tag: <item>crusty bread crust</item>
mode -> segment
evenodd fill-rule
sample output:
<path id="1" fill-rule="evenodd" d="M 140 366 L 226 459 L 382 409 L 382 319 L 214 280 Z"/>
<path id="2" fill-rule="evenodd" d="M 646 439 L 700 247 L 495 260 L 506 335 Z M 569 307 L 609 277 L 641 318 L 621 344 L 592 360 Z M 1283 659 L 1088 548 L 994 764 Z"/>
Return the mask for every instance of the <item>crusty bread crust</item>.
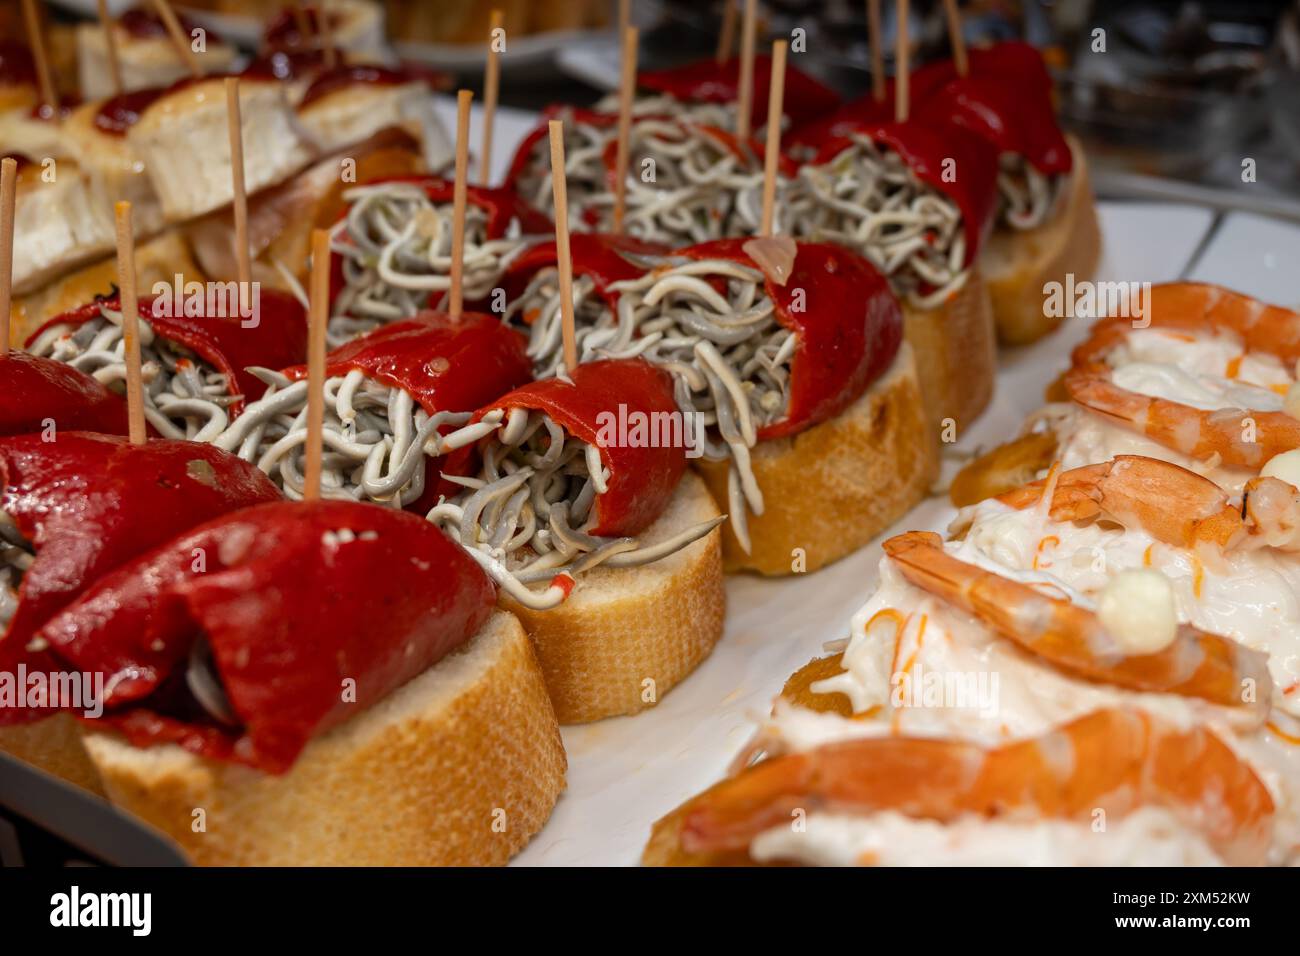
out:
<path id="1" fill-rule="evenodd" d="M 949 419 L 955 425 L 956 437 L 962 435 L 988 405 L 993 393 L 996 368 L 996 337 L 988 293 L 980 267 L 971 270 L 965 283 L 949 300 L 936 308 L 922 310 L 903 301 L 905 338 L 914 350 L 921 393 L 928 417 L 932 445 L 945 440 L 944 433 L 949 427 Z"/>
<path id="2" fill-rule="evenodd" d="M 723 526 L 724 563 L 727 570 L 749 570 L 772 576 L 814 571 L 864 546 L 924 498 L 937 473 L 937 444 L 927 428 L 912 348 L 905 344 L 887 373 L 839 416 L 789 437 L 759 443 L 752 451 L 752 468 L 764 498 L 764 514 L 747 518 L 752 548 L 746 555 L 728 524 Z M 729 462 L 710 462 L 700 459 L 696 464 L 721 508 L 726 509 Z"/>
<path id="3" fill-rule="evenodd" d="M 115 257 L 109 257 L 86 266 L 51 282 L 33 293 L 14 299 L 10 312 L 11 340 L 17 347 L 26 341 L 27 337 L 49 319 L 90 302 L 98 295 L 108 295 L 116 289 L 119 282 Z M 177 231 L 167 231 L 136 247 L 137 292 L 141 295 L 149 294 L 156 282 L 164 281 L 171 285 L 178 273 L 187 281 L 205 282 L 207 278 L 194 262 L 187 244 Z"/>
<path id="4" fill-rule="evenodd" d="M 621 569 L 596 568 L 582 577 L 570 597 L 555 610 L 532 611 L 503 596 L 502 605 L 519 617 L 533 641 L 560 723 L 584 723 L 612 716 L 633 714 L 653 706 L 709 655 L 724 631 L 725 594 L 720 530 L 716 529 L 683 550 L 644 567 Z M 639 539 L 650 545 L 719 515 L 715 502 L 697 475 L 686 473 L 666 511 Z"/>
<path id="5" fill-rule="evenodd" d="M 468 644 L 356 717 L 313 740 L 286 774 L 274 777 L 244 766 L 208 760 L 171 745 L 137 749 L 110 732 L 87 732 L 86 748 L 100 772 L 110 799 L 176 840 L 195 863 L 211 865 L 502 865 L 543 826 L 564 786 L 566 760 L 557 724 L 533 650 L 517 619 L 499 610 Z"/>
<path id="6" fill-rule="evenodd" d="M 1101 239 L 1095 201 L 1092 193 L 1085 154 L 1077 139 L 1071 135 L 1068 139 L 1073 157 L 1073 167 L 1067 192 L 1056 215 L 1048 222 L 1034 230 L 997 229 L 990 238 L 981 257 L 981 265 L 990 294 L 999 340 L 1005 344 L 1014 345 L 1032 343 L 1054 330 L 1062 319 L 1045 315 L 1043 285 L 1052 281 L 1064 283 L 1066 274 L 1073 274 L 1076 282 L 1090 279 L 1096 270 L 1100 257 Z"/>
<path id="7" fill-rule="evenodd" d="M 102 796 L 104 792 L 99 776 L 84 747 L 76 718 L 68 714 L 57 714 L 34 723 L 0 728 L 0 750 L 78 786 Z"/>

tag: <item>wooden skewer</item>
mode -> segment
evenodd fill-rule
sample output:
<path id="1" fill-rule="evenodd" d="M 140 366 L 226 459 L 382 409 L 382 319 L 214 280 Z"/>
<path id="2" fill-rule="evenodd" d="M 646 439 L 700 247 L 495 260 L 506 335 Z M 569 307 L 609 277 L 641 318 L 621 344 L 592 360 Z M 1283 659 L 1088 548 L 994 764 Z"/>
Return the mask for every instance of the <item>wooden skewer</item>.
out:
<path id="1" fill-rule="evenodd" d="M 290 9 L 299 33 L 301 45 L 305 47 L 309 45 L 314 31 L 306 11 L 302 4 L 298 2 L 291 2 L 287 4 Z"/>
<path id="2" fill-rule="evenodd" d="M 318 15 L 319 34 L 326 69 L 334 69 L 337 64 L 337 57 L 332 34 L 332 26 L 326 0 L 320 0 Z"/>
<path id="3" fill-rule="evenodd" d="M 780 147 L 781 124 L 780 119 L 783 113 L 783 98 L 788 41 L 778 40 L 773 43 L 766 144 L 765 153 L 761 235 L 772 236 L 773 230 L 776 179 Z"/>
<path id="4" fill-rule="evenodd" d="M 958 75 L 964 77 L 968 75 L 969 69 L 967 53 L 963 35 L 960 14 L 955 0 L 944 0 L 944 4 L 950 41 L 952 48 L 954 62 Z"/>
<path id="5" fill-rule="evenodd" d="M 883 103 L 886 96 L 886 83 L 883 48 L 881 42 L 882 30 L 881 21 L 880 0 L 867 0 L 868 35 L 871 54 L 872 88 L 874 102 Z"/>
<path id="6" fill-rule="evenodd" d="M 108 9 L 107 0 L 97 0 L 97 6 L 98 16 L 104 35 L 112 82 L 115 95 L 121 95 L 124 91 L 121 69 L 112 17 Z"/>
<path id="7" fill-rule="evenodd" d="M 11 294 L 15 195 L 17 171 L 17 161 L 11 157 L 6 157 L 0 163 L 0 361 L 8 356 Z"/>
<path id="8" fill-rule="evenodd" d="M 618 9 L 618 37 L 624 37 L 630 25 L 630 0 L 619 0 Z"/>
<path id="9" fill-rule="evenodd" d="M 738 98 L 737 135 L 742 142 L 749 139 L 751 128 L 753 85 L 753 73 L 756 38 L 756 0 L 745 0 L 742 35 Z"/>
<path id="10" fill-rule="evenodd" d="M 908 121 L 909 111 L 909 82 L 910 78 L 909 63 L 910 58 L 908 32 L 909 6 L 908 0 L 898 0 L 898 27 L 895 60 L 895 120 L 900 123 Z"/>
<path id="11" fill-rule="evenodd" d="M 36 68 L 41 92 L 42 102 L 52 110 L 53 117 L 57 120 L 59 115 L 59 100 L 56 88 L 53 83 L 43 37 L 42 23 L 34 0 L 23 0 L 23 13 L 28 33 L 29 43 Z"/>
<path id="12" fill-rule="evenodd" d="M 305 450 L 304 485 L 303 497 L 305 501 L 315 501 L 320 499 L 323 450 L 324 387 L 326 354 L 326 328 L 328 323 L 330 270 L 330 232 L 325 229 L 314 229 L 311 238 L 311 265 L 309 307 L 307 436 Z"/>
<path id="13" fill-rule="evenodd" d="M 715 63 L 722 64 L 726 62 L 732 57 L 735 41 L 736 17 L 736 0 L 724 0 L 724 6 L 722 26 L 715 55 Z"/>
<path id="14" fill-rule="evenodd" d="M 496 106 L 499 93 L 500 60 L 495 41 L 496 31 L 502 28 L 504 23 L 504 12 L 498 8 L 491 11 L 487 58 L 485 67 L 482 149 L 480 164 L 479 181 L 483 186 L 490 182 L 493 132 Z"/>
<path id="15" fill-rule="evenodd" d="M 457 98 L 457 130 L 453 200 L 453 226 L 448 314 L 454 319 L 459 319 L 462 313 L 463 297 L 464 244 L 467 195 L 467 174 L 470 107 L 473 95 L 470 90 L 459 90 Z"/>
<path id="16" fill-rule="evenodd" d="M 153 0 L 153 4 L 157 13 L 169 35 L 180 57 L 194 78 L 201 78 L 204 74 L 203 69 L 190 44 L 189 38 L 184 31 L 180 22 L 167 0 Z"/>
<path id="17" fill-rule="evenodd" d="M 566 171 L 562 120 L 550 120 L 549 131 L 554 205 L 555 211 L 557 264 L 559 273 L 560 303 L 562 326 L 563 357 L 566 371 L 571 372 L 578 366 L 572 286 L 572 267 L 567 207 Z"/>
<path id="18" fill-rule="evenodd" d="M 239 78 L 229 76 L 225 81 L 233 195 L 233 212 L 235 232 L 237 275 L 241 305 L 246 299 L 251 302 L 251 265 L 248 232 L 248 217 L 242 132 L 241 109 L 239 95 Z"/>
<path id="19" fill-rule="evenodd" d="M 118 280 L 126 369 L 126 384 L 130 443 L 137 445 L 145 444 L 147 436 L 143 406 L 143 387 L 139 332 L 139 325 L 131 202 L 123 200 L 115 204 Z"/>
<path id="20" fill-rule="evenodd" d="M 620 90 L 620 108 L 616 157 L 615 203 L 613 217 L 614 233 L 623 234 L 626 205 L 626 179 L 628 170 L 631 120 L 636 78 L 639 30 L 630 26 L 623 35 L 622 68 Z"/>

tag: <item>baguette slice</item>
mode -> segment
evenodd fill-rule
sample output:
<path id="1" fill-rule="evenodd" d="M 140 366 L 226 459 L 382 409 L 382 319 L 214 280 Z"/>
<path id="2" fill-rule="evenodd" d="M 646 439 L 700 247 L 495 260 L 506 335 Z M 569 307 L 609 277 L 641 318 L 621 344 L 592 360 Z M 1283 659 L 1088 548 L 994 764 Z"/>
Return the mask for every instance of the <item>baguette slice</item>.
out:
<path id="1" fill-rule="evenodd" d="M 0 727 L 0 750 L 100 796 L 105 793 L 97 771 L 86 752 L 76 718 L 71 715 L 60 713 L 31 724 Z"/>
<path id="2" fill-rule="evenodd" d="M 119 279 L 115 257 L 109 256 L 64 276 L 29 294 L 14 299 L 10 311 L 11 339 L 16 345 L 25 342 L 28 336 L 49 319 L 92 301 L 98 295 L 109 295 L 116 289 Z M 204 282 L 207 278 L 194 262 L 187 244 L 178 232 L 168 231 L 136 246 L 135 259 L 138 292 L 142 295 L 148 294 L 157 282 L 173 283 L 175 275 L 180 274 L 184 281 Z"/>
<path id="3" fill-rule="evenodd" d="M 963 433 L 986 408 L 993 394 L 996 368 L 996 335 L 988 292 L 980 268 L 972 268 L 961 290 L 938 308 L 923 310 L 903 301 L 905 339 L 914 351 L 921 393 L 926 408 L 932 443 L 937 445 L 949 419 L 955 424 L 958 434 Z"/>
<path id="4" fill-rule="evenodd" d="M 534 643 L 560 723 L 584 723 L 612 716 L 633 714 L 652 706 L 708 656 L 724 631 L 725 596 L 720 529 L 716 529 L 689 546 L 659 561 L 638 568 L 612 569 L 598 567 L 582 576 L 570 597 L 555 610 L 532 611 L 503 596 L 502 604 L 519 617 Z M 720 514 L 711 496 L 697 475 L 685 474 L 666 512 L 638 539 L 651 545 Z"/>
<path id="5" fill-rule="evenodd" d="M 726 570 L 753 570 L 765 575 L 787 575 L 795 572 L 796 548 L 803 552 L 802 570 L 812 572 L 862 547 L 924 498 L 937 473 L 937 443 L 929 437 L 913 348 L 905 342 L 890 369 L 841 415 L 793 436 L 759 443 L 752 451 L 752 468 L 764 497 L 765 513 L 748 519 L 752 551 L 746 555 L 728 524 L 723 526 L 724 558 Z M 729 463 L 699 460 L 695 462 L 720 506 L 726 508 Z"/>
<path id="6" fill-rule="evenodd" d="M 555 718 L 533 650 L 519 622 L 509 614 L 497 611 L 467 645 L 356 717 L 313 740 L 286 774 L 274 777 L 248 767 L 207 760 L 173 745 L 137 749 L 110 732 L 87 732 L 86 747 L 112 801 L 175 839 L 196 863 L 210 865 L 502 865 L 542 828 L 563 788 L 566 759 Z"/>
<path id="7" fill-rule="evenodd" d="M 981 265 L 990 294 L 999 341 L 1011 345 L 1028 344 L 1041 338 L 1055 329 L 1062 319 L 1045 315 L 1043 286 L 1052 281 L 1064 284 L 1066 275 L 1072 273 L 1076 282 L 1090 279 L 1096 270 L 1100 256 L 1101 240 L 1095 201 L 1092 193 L 1085 154 L 1077 139 L 1070 135 L 1069 142 L 1073 159 L 1073 170 L 1059 209 L 1052 219 L 1035 230 L 1024 231 L 1002 228 L 995 230 L 984 250 Z"/>
<path id="8" fill-rule="evenodd" d="M 177 222 L 210 212 L 232 202 L 233 191 L 224 81 L 216 77 L 186 85 L 169 92 L 148 106 L 126 136 L 127 142 L 145 166 L 167 222 Z M 314 152 L 304 139 L 280 81 L 244 77 L 239 87 L 246 189 L 250 196 L 262 188 L 282 182 L 309 162 Z"/>
<path id="9" fill-rule="evenodd" d="M 92 176 L 72 159 L 62 159 L 50 168 L 51 175 L 48 179 L 41 164 L 25 167 L 18 176 L 14 212 L 13 289 L 21 295 L 34 291 L 67 269 L 101 256 L 114 248 L 114 234 L 110 200 Z"/>

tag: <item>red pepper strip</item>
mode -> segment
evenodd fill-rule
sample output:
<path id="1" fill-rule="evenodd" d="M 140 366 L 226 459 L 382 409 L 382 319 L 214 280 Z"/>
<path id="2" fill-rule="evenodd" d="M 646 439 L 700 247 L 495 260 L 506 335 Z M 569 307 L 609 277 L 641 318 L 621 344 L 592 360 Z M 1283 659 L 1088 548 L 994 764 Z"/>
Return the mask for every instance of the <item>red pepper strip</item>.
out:
<path id="1" fill-rule="evenodd" d="M 266 390 L 266 385 L 245 370 L 250 366 L 277 368 L 299 360 L 305 351 L 307 330 L 305 313 L 298 301 L 286 293 L 263 289 L 259 291 L 258 307 L 247 321 L 237 315 L 199 316 L 162 314 L 181 307 L 164 297 L 142 296 L 139 301 L 140 318 L 148 322 L 157 336 L 187 348 L 224 375 L 241 398 L 229 407 L 231 418 L 241 413 L 246 402 L 258 400 Z M 29 347 L 48 327 L 65 324 L 75 328 L 100 316 L 101 306 L 115 311 L 120 309 L 119 298 L 115 296 L 97 300 L 51 319 L 26 340 Z M 233 302 L 228 302 L 229 311 L 235 311 Z M 233 282 L 231 299 L 237 294 Z"/>
<path id="2" fill-rule="evenodd" d="M 0 362 L 0 436 L 10 436 L 43 431 L 46 420 L 53 421 L 56 431 L 87 430 L 122 435 L 128 432 L 127 409 L 125 401 L 96 380 L 64 363 L 12 349 Z"/>
<path id="3" fill-rule="evenodd" d="M 638 85 L 644 89 L 667 94 L 684 101 L 729 104 L 737 101 L 739 93 L 739 59 L 731 59 L 720 65 L 714 59 L 705 59 L 683 66 L 665 70 L 641 72 L 638 77 Z M 783 111 L 795 124 L 802 124 L 832 112 L 840 103 L 839 94 L 806 73 L 792 66 L 786 66 Z M 762 54 L 755 57 L 753 75 L 752 125 L 756 128 L 766 123 L 772 67 L 771 55 Z"/>
<path id="4" fill-rule="evenodd" d="M 684 445 L 662 439 L 679 415 L 673 395 L 672 379 L 667 372 L 641 359 L 600 361 L 582 364 L 570 372 L 571 383 L 555 378 L 532 382 L 505 395 L 478 412 L 473 421 L 478 421 L 491 409 L 524 408 L 545 413 L 570 435 L 598 448 L 609 475 L 606 492 L 595 497 L 595 522 L 589 534 L 614 537 L 636 535 L 655 521 L 665 510 L 686 467 Z M 450 455 L 448 472 L 468 474 L 477 450 L 468 447 Z"/>
<path id="5" fill-rule="evenodd" d="M 996 181 L 998 169 L 998 154 L 991 145 L 960 126 L 932 126 L 910 121 L 906 123 L 865 124 L 852 131 L 870 138 L 874 142 L 899 154 L 919 179 L 952 199 L 962 214 L 966 241 L 965 266 L 972 263 L 994 223 L 998 197 Z M 847 134 L 825 141 L 813 163 L 820 165 L 826 164 L 852 143 Z"/>
<path id="6" fill-rule="evenodd" d="M 543 121 L 526 135 L 517 148 L 510 165 L 506 179 L 506 183 L 516 183 L 523 177 L 534 160 L 535 147 L 548 137 L 548 120 L 553 119 L 562 119 L 568 124 L 584 124 L 602 128 L 615 127 L 620 117 L 615 113 L 604 113 L 593 110 L 562 105 L 552 105 L 543 110 Z M 607 187 L 613 191 L 613 180 L 607 182 Z M 612 171 L 612 164 L 606 163 L 607 172 Z M 549 169 L 549 153 L 547 160 Z"/>
<path id="7" fill-rule="evenodd" d="M 570 251 L 574 278 L 587 276 L 593 279 L 596 291 L 611 309 L 616 309 L 618 296 L 610 292 L 609 286 L 617 282 L 638 279 L 649 269 L 627 256 L 667 256 L 671 251 L 669 247 L 621 235 L 590 233 L 572 233 L 570 237 Z M 533 245 L 511 263 L 501 283 L 508 301 L 516 300 L 539 271 L 556 266 L 557 261 L 556 242 L 551 238 Z"/>
<path id="8" fill-rule="evenodd" d="M 66 432 L 50 443 L 35 435 L 0 439 L 0 505 L 36 553 L 20 585 L 18 608 L 0 643 L 0 671 L 11 671 L 18 661 L 49 661 L 45 655 L 28 651 L 30 639 L 47 620 L 105 574 L 197 524 L 242 507 L 280 499 L 279 491 L 256 467 L 210 445 L 158 439 L 136 447 L 124 438 L 83 432 Z M 41 716 L 0 708 L 0 724 Z"/>
<path id="9" fill-rule="evenodd" d="M 774 304 L 777 321 L 797 335 L 798 343 L 791 365 L 790 395 L 786 416 L 758 431 L 760 441 L 795 434 L 838 414 L 854 402 L 892 363 L 902 341 L 902 314 L 885 278 L 867 261 L 844 247 L 822 243 L 798 242 L 793 271 L 784 286 L 766 278 L 765 291 Z M 743 249 L 746 239 L 732 237 L 678 250 L 674 255 L 697 260 L 724 259 L 752 268 L 760 268 Z"/>
<path id="10" fill-rule="evenodd" d="M 389 323 L 332 351 L 326 358 L 326 376 L 344 376 L 355 369 L 381 384 L 406 391 L 428 413 L 473 411 L 532 378 L 531 360 L 527 357 L 525 337 L 488 314 L 464 313 L 458 322 L 444 313 L 424 312 L 415 318 Z M 439 495 L 454 490 L 440 480 L 443 458 L 427 460 L 425 493 L 409 508 L 421 515 L 431 508 Z M 286 368 L 283 373 L 294 381 L 307 376 L 305 365 Z"/>
<path id="11" fill-rule="evenodd" d="M 371 707 L 474 636 L 493 611 L 496 589 L 474 561 L 434 526 L 414 515 L 374 505 L 329 500 L 310 503 L 278 502 L 237 511 L 200 526 L 108 575 L 42 629 L 53 650 L 83 672 L 104 674 L 109 722 L 138 747 L 171 742 L 207 757 L 242 762 L 274 774 L 287 771 L 311 738 Z M 219 728 L 184 688 L 184 669 L 194 641 L 205 637 L 240 729 Z"/>

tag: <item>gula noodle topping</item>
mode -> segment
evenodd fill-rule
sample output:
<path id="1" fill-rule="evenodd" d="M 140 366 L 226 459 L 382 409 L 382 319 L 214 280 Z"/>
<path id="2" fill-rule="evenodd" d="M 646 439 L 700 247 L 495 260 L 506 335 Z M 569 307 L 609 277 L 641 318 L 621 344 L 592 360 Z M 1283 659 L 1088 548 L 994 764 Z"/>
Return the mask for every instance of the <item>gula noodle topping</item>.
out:
<path id="1" fill-rule="evenodd" d="M 922 184 L 899 154 L 879 147 L 868 137 L 854 134 L 852 144 L 824 165 L 804 165 L 786 195 L 786 215 L 796 237 L 842 244 L 862 254 L 886 275 L 896 290 L 922 309 L 940 304 L 961 287 L 966 278 L 966 245 L 961 214 L 954 202 Z"/>
<path id="2" fill-rule="evenodd" d="M 609 475 L 597 447 L 568 434 L 545 413 L 515 407 L 505 417 L 500 409 L 489 413 L 482 421 L 444 438 L 444 448 L 459 447 L 482 438 L 484 427 L 496 432 L 495 439 L 482 445 L 483 464 L 478 477 L 444 476 L 467 489 L 453 499 L 440 501 L 426 516 L 463 545 L 502 589 L 523 606 L 540 610 L 555 607 L 567 597 L 574 578 L 595 567 L 624 568 L 641 566 L 662 559 L 706 535 L 724 519 L 720 517 L 698 524 L 662 542 L 644 546 L 636 537 L 601 537 L 587 533 L 595 525 L 597 496 L 605 492 Z"/>
<path id="3" fill-rule="evenodd" d="M 997 183 L 1000 199 L 1000 219 L 1016 230 L 1029 230 L 1037 228 L 1046 222 L 1054 209 L 1066 177 L 1049 175 L 1040 172 L 1020 154 L 1005 153 L 1000 156 Z"/>
<path id="4" fill-rule="evenodd" d="M 418 500 L 425 490 L 426 456 L 439 454 L 437 434 L 442 427 L 465 425 L 471 414 L 442 412 L 429 416 L 405 390 L 384 385 L 355 370 L 345 375 L 326 378 L 321 491 L 323 497 L 370 501 L 404 507 Z M 260 368 L 250 370 L 269 385 L 264 397 L 248 406 L 242 416 L 213 443 L 255 465 L 273 479 L 292 500 L 303 498 L 307 428 L 307 380 L 294 382 L 280 373 Z"/>
<path id="5" fill-rule="evenodd" d="M 431 295 L 450 289 L 453 204 L 434 203 L 419 184 L 391 182 L 354 187 L 343 195 L 350 205 L 346 216 L 334 227 L 331 251 L 342 256 L 344 286 L 334 304 L 328 339 L 333 347 L 388 322 L 407 318 L 428 307 Z M 488 239 L 488 212 L 472 203 L 466 207 L 463 291 L 466 300 L 485 298 L 496 288 L 510 263 L 529 246 L 519 221 L 512 221 L 504 238 Z"/>
<path id="6" fill-rule="evenodd" d="M 697 415 L 705 430 L 703 456 L 713 461 L 731 460 L 728 512 L 738 540 L 749 550 L 746 513 L 763 514 L 763 497 L 750 463 L 750 451 L 756 444 L 758 430 L 783 418 L 788 408 L 791 362 L 798 344 L 795 335 L 777 320 L 774 304 L 766 292 L 763 272 L 725 259 L 691 260 L 670 257 L 640 278 L 611 284 L 609 292 L 619 294 L 616 313 L 594 295 L 589 277 L 574 280 L 576 342 L 580 364 L 594 359 L 643 357 L 673 374 L 675 403 L 689 421 Z M 540 271 L 508 316 L 532 315 L 529 351 L 540 379 L 563 372 L 560 317 L 553 270 Z M 726 283 L 721 292 L 710 283 L 711 278 Z"/>
<path id="7" fill-rule="evenodd" d="M 34 561 L 34 549 L 18 530 L 14 522 L 4 511 L 0 510 L 0 633 L 6 628 L 17 610 L 19 597 L 18 593 L 23 577 Z"/>
<path id="8" fill-rule="evenodd" d="M 226 375 L 175 342 L 157 337 L 147 320 L 139 322 L 145 418 L 165 438 L 208 442 L 216 438 L 229 424 L 229 407 L 241 398 L 232 392 Z M 101 306 L 100 316 L 74 328 L 63 324 L 51 326 L 36 339 L 30 351 L 35 355 L 64 362 L 111 388 L 124 392 L 126 377 L 125 347 L 121 312 Z"/>
<path id="9" fill-rule="evenodd" d="M 756 232 L 761 219 L 763 170 L 760 162 L 745 149 L 743 160 L 721 133 L 695 123 L 648 117 L 631 125 L 625 221 L 625 233 L 637 238 L 677 246 Z M 566 184 L 571 229 L 582 231 L 608 231 L 612 229 L 614 200 L 606 158 L 616 136 L 616 128 L 570 120 L 565 123 Z M 540 140 L 517 185 L 525 200 L 553 217 L 552 184 L 546 142 Z"/>

